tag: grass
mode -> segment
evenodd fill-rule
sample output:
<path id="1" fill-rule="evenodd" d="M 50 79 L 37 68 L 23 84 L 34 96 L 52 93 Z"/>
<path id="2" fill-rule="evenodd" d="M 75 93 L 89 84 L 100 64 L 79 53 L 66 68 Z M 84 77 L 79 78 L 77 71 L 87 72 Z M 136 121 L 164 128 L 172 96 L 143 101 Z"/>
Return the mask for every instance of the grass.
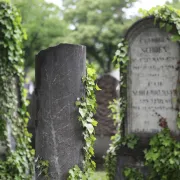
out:
<path id="1" fill-rule="evenodd" d="M 96 172 L 91 176 L 89 180 L 107 180 L 106 175 L 107 174 L 103 171 L 98 171 Z"/>

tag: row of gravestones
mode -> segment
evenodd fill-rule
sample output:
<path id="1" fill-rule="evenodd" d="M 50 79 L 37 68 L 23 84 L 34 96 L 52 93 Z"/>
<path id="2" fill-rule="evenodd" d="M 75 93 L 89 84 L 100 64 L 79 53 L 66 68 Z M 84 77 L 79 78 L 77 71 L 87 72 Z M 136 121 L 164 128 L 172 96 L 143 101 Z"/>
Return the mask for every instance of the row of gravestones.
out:
<path id="1" fill-rule="evenodd" d="M 128 55 L 130 60 L 127 69 L 127 89 L 126 93 L 127 97 L 127 112 L 123 130 L 125 134 L 133 133 L 138 135 L 141 139 L 139 147 L 132 151 L 125 149 L 120 149 L 118 157 L 116 180 L 124 180 L 122 170 L 125 166 L 141 168 L 142 172 L 146 173 L 146 169 L 141 165 L 142 155 L 142 149 L 147 146 L 148 139 L 155 133 L 160 131 L 157 113 L 166 118 L 170 129 L 176 134 L 178 134 L 176 123 L 177 109 L 176 111 L 177 102 L 172 100 L 178 97 L 174 91 L 177 87 L 179 72 L 177 67 L 180 59 L 180 48 L 179 43 L 171 42 L 169 34 L 154 24 L 154 17 L 148 17 L 137 22 L 129 29 L 126 35 L 129 45 Z M 36 155 L 50 162 L 49 172 L 50 178 L 54 180 L 66 180 L 68 170 L 76 164 L 81 166 L 83 157 L 82 150 L 83 143 L 82 130 L 80 125 L 77 119 L 78 115 L 78 111 L 74 104 L 77 98 L 85 94 L 84 88 L 80 79 L 85 75 L 85 67 L 86 51 L 84 46 L 78 45 L 61 44 L 61 45 L 42 51 L 37 55 L 36 62 L 36 84 L 33 107 L 32 120 L 30 126 L 31 131 L 35 134 L 35 145 Z M 108 102 L 117 96 L 115 89 L 111 92 L 107 90 L 111 88 L 104 89 L 105 83 L 99 79 L 99 85 L 102 90 L 97 95 L 97 101 L 99 105 L 97 111 L 96 118 L 99 122 L 100 126 L 96 129 L 98 140 L 104 136 L 113 134 L 114 129 L 113 125 L 108 118 L 102 118 L 109 113 L 107 109 Z M 116 86 L 118 82 L 112 79 L 108 81 L 111 77 L 106 74 L 106 82 Z M 43 180 L 43 177 L 38 178 Z"/>

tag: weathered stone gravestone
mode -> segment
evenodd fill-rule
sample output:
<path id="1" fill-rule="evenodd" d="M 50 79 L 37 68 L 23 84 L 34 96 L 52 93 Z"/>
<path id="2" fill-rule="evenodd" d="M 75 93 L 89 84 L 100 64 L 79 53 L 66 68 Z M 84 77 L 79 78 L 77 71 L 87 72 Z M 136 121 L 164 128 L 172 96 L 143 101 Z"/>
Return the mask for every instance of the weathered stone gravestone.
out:
<path id="1" fill-rule="evenodd" d="M 102 156 L 105 155 L 110 143 L 110 137 L 115 134 L 116 127 L 115 129 L 114 123 L 111 117 L 108 116 L 112 113 L 111 112 L 108 108 L 110 100 L 111 101 L 113 101 L 113 99 L 117 99 L 118 98 L 118 94 L 116 89 L 119 82 L 118 80 L 109 74 L 105 74 L 97 80 L 97 83 L 101 90 L 102 91 L 96 91 L 97 108 L 95 116 L 96 121 L 97 119 L 98 125 L 95 129 L 96 138 L 95 147 L 95 157 L 98 164 L 98 161 L 101 165 L 102 161 Z"/>
<path id="2" fill-rule="evenodd" d="M 75 104 L 78 97 L 83 97 L 85 92 L 82 82 L 82 78 L 85 74 L 85 68 L 86 52 L 85 47 L 80 45 L 61 44 L 57 46 L 49 48 L 40 52 L 36 58 L 36 88 L 35 92 L 37 101 L 36 130 L 35 144 L 36 156 L 49 161 L 49 172 L 48 172 L 50 179 L 57 180 L 63 180 L 67 179 L 68 171 L 76 165 L 82 166 L 83 154 L 82 155 L 83 140 L 82 131 L 80 123 L 78 120 L 78 110 Z M 45 179 L 41 176 L 36 179 Z M 36 175 L 37 177 L 40 172 L 37 172 Z"/>
<path id="3" fill-rule="evenodd" d="M 175 135 L 178 135 L 178 131 L 176 123 L 177 113 L 177 101 L 178 99 L 176 90 L 179 78 L 180 47 L 179 44 L 170 40 L 170 33 L 167 33 L 164 29 L 160 29 L 158 25 L 154 25 L 154 17 L 148 17 L 137 22 L 129 29 L 126 35 L 126 39 L 129 47 L 128 53 L 129 59 L 127 70 L 127 111 L 124 130 L 126 135 L 131 133 L 136 134 L 140 137 L 140 144 L 133 151 L 121 149 L 119 154 L 116 180 L 123 180 L 122 171 L 125 166 L 134 167 L 138 167 L 145 173 L 145 169 L 141 163 L 144 147 L 147 147 L 148 138 L 162 129 L 158 126 L 159 115 L 167 120 L 168 126 Z"/>

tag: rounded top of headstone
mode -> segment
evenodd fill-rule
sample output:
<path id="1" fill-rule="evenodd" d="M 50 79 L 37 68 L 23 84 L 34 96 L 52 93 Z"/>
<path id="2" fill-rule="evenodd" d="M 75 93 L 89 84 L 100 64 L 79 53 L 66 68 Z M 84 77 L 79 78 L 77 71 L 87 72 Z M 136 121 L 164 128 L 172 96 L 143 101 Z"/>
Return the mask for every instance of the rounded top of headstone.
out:
<path id="1" fill-rule="evenodd" d="M 169 32 L 166 31 L 166 27 L 161 28 L 160 25 L 161 19 L 157 19 L 155 24 L 155 17 L 151 16 L 150 17 L 146 17 L 138 21 L 128 30 L 125 38 L 128 42 L 128 54 L 129 60 L 127 66 L 127 105 L 128 103 L 127 112 L 127 122 L 125 125 L 127 129 L 126 133 L 134 133 L 141 134 L 142 137 L 149 136 L 160 131 L 161 127 L 158 125 L 159 117 L 167 118 L 168 126 L 173 132 L 178 132 L 176 125 L 177 110 L 177 102 L 172 99 L 177 99 L 177 95 L 173 92 L 178 86 L 178 76 L 179 74 L 178 69 L 178 65 L 180 54 L 180 47 L 178 43 L 171 41 L 171 35 L 173 34 L 176 27 L 174 26 L 172 30 Z"/>
<path id="2" fill-rule="evenodd" d="M 113 101 L 113 99 L 117 99 L 119 93 L 117 93 L 116 88 L 119 83 L 119 81 L 114 77 L 109 74 L 105 74 L 96 80 L 98 85 L 101 89 L 101 91 L 96 91 L 97 108 L 97 110 L 95 116 L 94 116 L 97 121 L 98 121 L 98 125 L 95 129 L 96 133 L 96 135 L 105 135 L 110 136 L 114 134 L 116 129 L 113 123 L 113 121 L 109 116 L 111 112 L 108 108 L 110 100 L 111 101 Z"/>
<path id="3" fill-rule="evenodd" d="M 153 27 L 158 27 L 154 22 L 154 16 L 147 16 L 149 17 L 145 17 L 140 19 L 133 24 L 127 31 L 125 35 L 125 40 L 131 41 L 133 38 L 133 37 L 137 37 L 136 36 L 137 35 L 146 29 Z M 134 34 L 135 30 L 136 31 L 136 35 L 135 36 Z M 132 38 L 132 34 L 133 36 Z"/>

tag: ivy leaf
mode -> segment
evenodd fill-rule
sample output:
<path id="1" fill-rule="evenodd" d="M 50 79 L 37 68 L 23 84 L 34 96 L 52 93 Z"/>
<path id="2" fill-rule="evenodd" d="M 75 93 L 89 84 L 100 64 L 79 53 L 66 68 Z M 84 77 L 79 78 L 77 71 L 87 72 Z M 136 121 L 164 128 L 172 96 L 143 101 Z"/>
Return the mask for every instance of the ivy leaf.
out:
<path id="1" fill-rule="evenodd" d="M 171 37 L 171 41 L 175 42 L 180 40 L 180 35 L 172 35 Z"/>
<path id="2" fill-rule="evenodd" d="M 79 112 L 83 119 L 85 117 L 86 113 L 86 109 L 79 108 Z"/>
<path id="3" fill-rule="evenodd" d="M 75 105 L 76 103 L 76 107 L 77 106 L 81 105 L 81 102 L 80 101 L 76 101 Z"/>
<path id="4" fill-rule="evenodd" d="M 118 50 L 115 52 L 115 56 L 120 56 L 120 52 L 121 54 L 120 50 Z"/>
<path id="5" fill-rule="evenodd" d="M 91 123 L 93 126 L 97 126 L 98 122 L 92 118 L 87 118 L 87 121 Z"/>
<path id="6" fill-rule="evenodd" d="M 102 88 L 101 90 L 97 84 L 96 85 L 96 89 L 97 91 L 102 90 Z"/>
<path id="7" fill-rule="evenodd" d="M 97 121 L 93 119 L 93 121 L 91 122 L 93 126 L 97 126 L 98 122 Z"/>
<path id="8" fill-rule="evenodd" d="M 88 67 L 87 70 L 88 75 L 91 76 L 95 75 L 96 73 L 95 69 Z"/>
<path id="9" fill-rule="evenodd" d="M 162 28 L 166 25 L 165 24 L 164 22 L 160 22 L 160 28 Z"/>
<path id="10" fill-rule="evenodd" d="M 94 132 L 94 128 L 92 124 L 86 123 L 85 126 L 90 134 L 92 134 Z"/>
<path id="11" fill-rule="evenodd" d="M 169 32 L 171 31 L 173 27 L 171 26 L 173 25 L 167 24 L 166 25 L 166 31 Z"/>
<path id="12" fill-rule="evenodd" d="M 169 161 L 170 164 L 174 164 L 175 163 L 173 159 L 171 158 Z"/>
<path id="13" fill-rule="evenodd" d="M 118 48 L 122 47 L 123 46 L 125 45 L 121 42 L 118 44 Z"/>

